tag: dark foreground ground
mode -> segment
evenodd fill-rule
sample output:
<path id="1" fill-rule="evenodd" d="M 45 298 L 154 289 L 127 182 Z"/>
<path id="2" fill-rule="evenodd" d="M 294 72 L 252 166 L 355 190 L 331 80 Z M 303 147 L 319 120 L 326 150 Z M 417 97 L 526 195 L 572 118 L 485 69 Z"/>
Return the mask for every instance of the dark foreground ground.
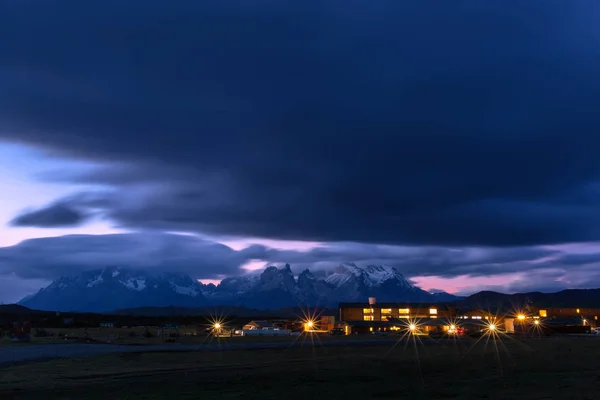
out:
<path id="1" fill-rule="evenodd" d="M 370 345 L 355 346 L 350 340 L 345 346 L 322 347 L 309 341 L 302 347 L 206 352 L 148 352 L 113 354 L 94 357 L 37 362 L 0 369 L 0 399 L 279 399 L 288 400 L 313 398 L 330 399 L 597 399 L 600 395 L 600 340 L 573 337 L 518 340 L 505 337 L 501 342 L 469 339 L 456 341 L 414 343 L 410 341 L 400 342 L 394 349 L 389 342 L 375 341 Z"/>

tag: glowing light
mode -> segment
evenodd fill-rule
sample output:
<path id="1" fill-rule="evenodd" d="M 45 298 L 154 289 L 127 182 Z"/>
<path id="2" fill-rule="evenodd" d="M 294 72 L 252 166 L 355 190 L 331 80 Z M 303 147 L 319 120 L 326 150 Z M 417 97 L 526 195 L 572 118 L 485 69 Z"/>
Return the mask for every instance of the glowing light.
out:
<path id="1" fill-rule="evenodd" d="M 536 319 L 535 321 L 534 319 L 534 324 L 537 325 L 541 324 L 540 323 L 540 321 Z"/>
<path id="2" fill-rule="evenodd" d="M 414 324 L 410 324 L 409 327 L 410 330 L 412 331 L 416 330 L 416 325 Z"/>
<path id="3" fill-rule="evenodd" d="M 525 315 L 521 314 L 520 314 L 517 316 L 518 320 L 525 320 Z"/>
<path id="4" fill-rule="evenodd" d="M 220 329 L 221 328 L 221 324 L 218 322 L 214 324 L 214 328 L 216 329 Z"/>
<path id="5" fill-rule="evenodd" d="M 496 329 L 496 325 L 492 323 L 493 324 L 489 324 L 488 329 L 491 331 L 495 331 Z"/>
<path id="6" fill-rule="evenodd" d="M 456 325 L 452 324 L 454 325 L 450 325 L 450 330 L 456 330 Z"/>
<path id="7" fill-rule="evenodd" d="M 320 330 L 320 326 L 321 314 L 316 309 L 310 310 L 312 309 L 301 310 L 303 315 L 300 317 L 302 324 L 303 330 L 304 332 L 312 334 Z M 367 315 L 364 319 L 366 320 Z M 324 323 L 327 324 L 327 322 Z"/>

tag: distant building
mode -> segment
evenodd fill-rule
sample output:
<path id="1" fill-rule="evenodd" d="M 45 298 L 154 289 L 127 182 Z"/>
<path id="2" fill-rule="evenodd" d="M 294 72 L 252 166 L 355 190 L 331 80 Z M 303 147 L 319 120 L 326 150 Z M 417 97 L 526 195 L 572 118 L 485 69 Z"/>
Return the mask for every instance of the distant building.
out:
<path id="1" fill-rule="evenodd" d="M 372 297 L 370 303 L 339 303 L 339 317 L 341 321 L 362 321 L 385 322 L 391 319 L 417 319 L 428 318 L 432 319 L 439 318 L 457 318 L 456 306 L 444 303 L 376 303 Z"/>
<path id="2" fill-rule="evenodd" d="M 112 328 L 114 327 L 114 323 L 112 322 L 100 322 L 99 326 L 105 328 Z"/>
<path id="3" fill-rule="evenodd" d="M 341 326 L 346 334 L 359 333 L 366 333 L 378 331 L 396 331 L 402 329 L 413 321 L 418 321 L 418 329 L 424 332 L 442 331 L 450 329 L 451 321 L 457 318 L 456 308 L 453 304 L 439 303 L 393 303 L 389 302 L 377 303 L 375 298 L 369 298 L 369 302 L 339 303 L 339 315 Z"/>
<path id="4" fill-rule="evenodd" d="M 559 320 L 563 319 L 572 318 L 573 321 L 579 321 L 583 325 L 588 325 L 594 327 L 600 326 L 600 308 L 583 308 L 585 307 L 578 308 L 537 308 L 537 314 L 542 318 L 551 318 Z"/>
<path id="5" fill-rule="evenodd" d="M 251 321 L 245 325 L 244 325 L 242 329 L 245 330 L 278 330 L 281 328 L 271 322 L 264 320 L 260 320 L 258 321 Z"/>
<path id="6" fill-rule="evenodd" d="M 459 309 L 454 303 L 377 303 L 374 298 L 370 298 L 368 303 L 339 303 L 339 310 L 341 325 L 346 334 L 360 333 L 396 331 L 406 329 L 414 329 L 420 333 L 442 333 L 454 330 L 459 327 L 469 331 L 476 331 L 488 329 L 491 324 L 504 331 L 514 332 L 514 318 L 507 316 L 499 316 L 482 309 Z"/>

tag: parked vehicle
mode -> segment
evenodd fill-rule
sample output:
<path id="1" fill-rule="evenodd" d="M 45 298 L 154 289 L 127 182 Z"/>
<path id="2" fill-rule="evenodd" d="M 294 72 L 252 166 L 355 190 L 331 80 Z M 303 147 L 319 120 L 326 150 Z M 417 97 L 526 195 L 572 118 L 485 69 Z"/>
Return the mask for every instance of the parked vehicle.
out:
<path id="1" fill-rule="evenodd" d="M 335 328 L 329 331 L 329 335 L 345 335 L 345 333 L 343 329 L 341 328 Z"/>

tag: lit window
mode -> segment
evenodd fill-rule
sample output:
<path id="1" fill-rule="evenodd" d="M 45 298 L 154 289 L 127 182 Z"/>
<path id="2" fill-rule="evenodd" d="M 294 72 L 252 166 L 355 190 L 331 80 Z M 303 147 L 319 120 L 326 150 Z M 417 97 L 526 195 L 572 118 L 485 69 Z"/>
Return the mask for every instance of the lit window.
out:
<path id="1" fill-rule="evenodd" d="M 576 312 L 579 313 L 580 313 L 580 309 L 576 309 Z"/>
<path id="2" fill-rule="evenodd" d="M 430 314 L 437 314 L 437 309 L 433 308 L 432 308 L 429 310 Z"/>
<path id="3" fill-rule="evenodd" d="M 598 320 L 598 316 L 594 316 L 594 319 L 597 320 Z"/>
<path id="4" fill-rule="evenodd" d="M 368 329 L 372 332 L 373 331 L 373 327 L 371 327 Z"/>
<path id="5" fill-rule="evenodd" d="M 539 310 L 539 316 L 542 317 L 547 317 L 547 310 Z"/>
<path id="6" fill-rule="evenodd" d="M 392 317 L 392 309 L 381 309 L 381 321 L 385 321 L 391 319 Z"/>
<path id="7" fill-rule="evenodd" d="M 409 314 L 410 310 L 407 308 L 401 308 L 400 310 L 399 308 L 399 313 L 402 314 Z"/>
<path id="8" fill-rule="evenodd" d="M 365 315 L 364 317 L 364 321 L 372 321 L 374 320 L 374 316 L 370 315 Z"/>
<path id="9" fill-rule="evenodd" d="M 374 310 L 370 308 L 364 308 L 363 311 L 364 314 L 373 314 L 374 312 Z"/>
<path id="10" fill-rule="evenodd" d="M 404 319 L 409 319 L 409 316 L 407 315 L 402 315 L 398 317 Z"/>

